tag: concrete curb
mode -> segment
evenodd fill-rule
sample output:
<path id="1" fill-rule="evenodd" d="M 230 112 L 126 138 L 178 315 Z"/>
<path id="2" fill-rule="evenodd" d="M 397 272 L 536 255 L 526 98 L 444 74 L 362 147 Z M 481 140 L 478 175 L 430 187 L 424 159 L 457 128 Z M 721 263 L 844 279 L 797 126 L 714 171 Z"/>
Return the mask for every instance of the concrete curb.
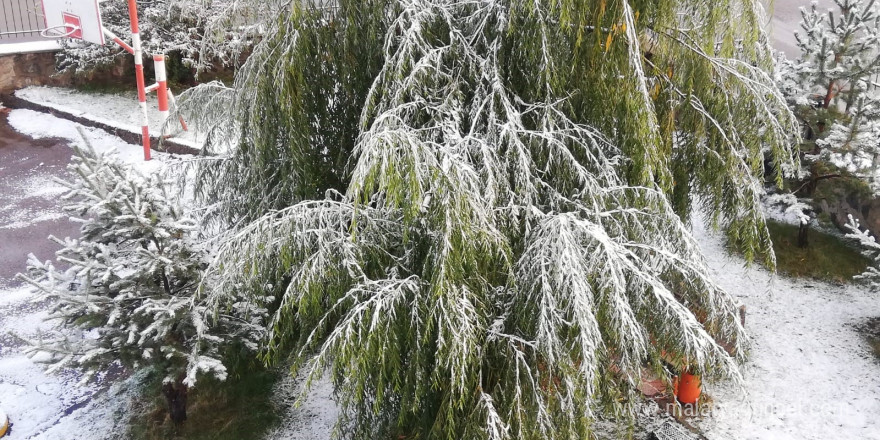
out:
<path id="1" fill-rule="evenodd" d="M 27 109 L 50 114 L 54 116 L 69 120 L 85 126 L 101 129 L 120 138 L 129 143 L 136 145 L 141 145 L 142 141 L 141 133 L 128 130 L 102 122 L 93 120 L 54 108 L 20 98 L 12 94 L 0 94 L 0 101 L 4 106 L 15 109 Z M 192 147 L 169 139 L 162 139 L 151 136 L 151 148 L 156 151 L 177 154 L 193 155 L 197 156 L 203 154 L 201 150 Z"/>

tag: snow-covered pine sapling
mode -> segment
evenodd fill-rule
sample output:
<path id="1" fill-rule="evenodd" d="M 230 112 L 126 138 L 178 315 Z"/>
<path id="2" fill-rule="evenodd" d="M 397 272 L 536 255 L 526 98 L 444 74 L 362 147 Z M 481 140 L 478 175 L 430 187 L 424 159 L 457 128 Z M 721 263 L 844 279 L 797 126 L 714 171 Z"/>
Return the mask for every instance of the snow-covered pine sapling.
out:
<path id="1" fill-rule="evenodd" d="M 865 180 L 871 188 L 875 194 L 880 194 L 880 176 L 878 172 L 880 168 L 880 89 L 876 95 L 862 94 L 856 100 L 849 115 L 836 120 L 824 136 L 815 142 L 822 150 L 824 157 L 840 169 Z"/>
<path id="2" fill-rule="evenodd" d="M 27 274 L 18 276 L 31 284 L 41 296 L 52 304 L 50 319 L 57 319 L 66 327 L 32 342 L 27 353 L 47 363 L 50 371 L 69 366 L 82 368 L 88 377 L 118 363 L 129 369 L 151 368 L 163 375 L 163 390 L 168 402 L 171 419 L 178 423 L 186 419 L 186 393 L 201 372 L 223 379 L 227 373 L 221 361 L 224 346 L 233 337 L 245 342 L 258 340 L 262 333 L 262 311 L 233 301 L 233 308 L 243 312 L 232 316 L 223 313 L 215 323 L 205 318 L 212 314 L 195 296 L 206 258 L 203 248 L 196 239 L 196 222 L 185 213 L 177 199 L 170 194 L 170 185 L 156 174 L 143 175 L 117 159 L 114 154 L 97 154 L 90 147 L 77 150 L 69 169 L 76 178 L 70 182 L 60 181 L 68 190 L 64 196 L 65 210 L 72 218 L 82 222 L 80 239 L 49 237 L 63 247 L 57 253 L 57 263 L 42 262 L 30 254 Z"/>
<path id="3" fill-rule="evenodd" d="M 861 229 L 858 221 L 850 215 L 846 228 L 849 232 L 846 237 L 857 240 L 862 249 L 862 254 L 872 260 L 872 264 L 868 266 L 865 272 L 854 277 L 854 278 L 863 280 L 867 282 L 872 290 L 880 290 L 880 243 L 877 242 L 874 236 L 870 235 L 869 231 Z"/>
<path id="4" fill-rule="evenodd" d="M 837 10 L 819 11 L 815 0 L 809 9 L 802 8 L 801 32 L 796 32 L 795 37 L 802 56 L 793 64 L 795 78 L 801 87 L 794 99 L 799 106 L 826 109 L 839 105 L 846 113 L 866 89 L 869 79 L 880 71 L 880 52 L 877 47 L 880 42 L 880 19 L 876 0 L 834 0 Z"/>
<path id="5" fill-rule="evenodd" d="M 784 219 L 787 222 L 798 224 L 799 230 L 797 240 L 797 245 L 802 248 L 808 246 L 808 234 L 809 226 L 813 219 L 812 206 L 804 200 L 800 200 L 792 193 L 768 194 L 763 201 L 768 210 L 773 210 L 779 213 Z"/>
<path id="6" fill-rule="evenodd" d="M 834 0 L 836 10 L 820 11 L 814 1 L 809 8 L 801 8 L 801 31 L 794 33 L 801 56 L 793 61 L 782 59 L 777 80 L 804 128 L 805 141 L 800 147 L 804 168 L 795 173 L 790 173 L 790 177 L 800 180 L 795 191 L 802 201 L 810 199 L 822 181 L 846 179 L 845 186 L 864 192 L 880 190 L 877 131 L 880 127 L 880 114 L 877 110 L 880 98 L 873 83 L 880 72 L 880 17 L 876 0 Z M 798 243 L 802 246 L 807 245 L 808 223 L 800 222 Z"/>
<path id="7" fill-rule="evenodd" d="M 880 14 L 876 0 L 834 0 L 838 10 L 819 11 L 815 1 L 809 9 L 802 8 L 802 31 L 795 34 L 801 56 L 796 61 L 783 63 L 785 74 L 781 82 L 789 100 L 809 132 L 807 137 L 815 142 L 808 145 L 807 158 L 813 160 L 829 160 L 845 169 L 853 167 L 864 175 L 866 168 L 876 169 L 871 160 L 865 161 L 862 156 L 873 157 L 873 151 L 877 149 L 876 142 L 863 154 L 857 151 L 868 144 L 860 142 L 856 134 L 870 131 L 880 116 L 875 109 L 880 96 L 875 90 L 874 82 L 880 71 Z M 812 180 L 820 179 L 824 176 L 813 175 Z"/>

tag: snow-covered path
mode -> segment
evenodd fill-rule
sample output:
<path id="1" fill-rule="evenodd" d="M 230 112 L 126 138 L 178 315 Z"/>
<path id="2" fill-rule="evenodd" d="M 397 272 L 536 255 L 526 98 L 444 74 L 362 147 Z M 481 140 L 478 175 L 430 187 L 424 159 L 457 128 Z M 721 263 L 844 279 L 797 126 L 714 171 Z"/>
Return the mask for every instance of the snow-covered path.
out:
<path id="1" fill-rule="evenodd" d="M 856 286 L 835 286 L 824 283 L 775 277 L 761 268 L 746 269 L 741 258 L 726 255 L 722 241 L 697 224 L 695 232 L 718 283 L 747 306 L 746 327 L 753 339 L 751 359 L 744 372 L 746 393 L 727 387 L 707 390 L 713 399 L 714 406 L 711 417 L 700 424 L 710 439 L 741 440 L 880 439 L 880 363 L 871 353 L 868 345 L 852 326 L 872 317 L 880 316 L 880 297 Z"/>

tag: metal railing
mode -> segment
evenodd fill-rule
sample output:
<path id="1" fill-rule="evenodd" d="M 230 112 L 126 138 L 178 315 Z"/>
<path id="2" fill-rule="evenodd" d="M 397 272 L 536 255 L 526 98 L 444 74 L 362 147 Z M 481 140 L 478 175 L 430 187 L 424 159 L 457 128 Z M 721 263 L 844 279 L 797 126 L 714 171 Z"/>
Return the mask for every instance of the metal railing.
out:
<path id="1" fill-rule="evenodd" d="M 41 0 L 0 0 L 0 43 L 35 41 L 43 39 L 40 35 L 40 31 L 44 28 L 44 20 L 42 16 L 42 9 Z"/>

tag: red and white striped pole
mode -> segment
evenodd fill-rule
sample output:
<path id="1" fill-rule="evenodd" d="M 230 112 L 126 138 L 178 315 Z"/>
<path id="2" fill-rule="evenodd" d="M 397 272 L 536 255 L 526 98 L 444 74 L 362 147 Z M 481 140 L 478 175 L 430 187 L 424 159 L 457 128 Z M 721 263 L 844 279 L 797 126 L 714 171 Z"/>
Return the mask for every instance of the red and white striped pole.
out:
<path id="1" fill-rule="evenodd" d="M 105 27 L 102 29 L 105 35 L 111 40 L 128 52 L 134 55 L 134 49 L 126 43 L 120 38 L 111 31 Z"/>
<path id="2" fill-rule="evenodd" d="M 131 25 L 132 39 L 132 45 L 130 46 L 108 29 L 102 28 L 105 35 L 125 50 L 134 55 L 136 76 L 139 102 L 143 116 L 142 132 L 144 155 L 145 160 L 150 160 L 150 149 L 149 122 L 146 103 L 146 93 L 157 91 L 158 105 L 163 125 L 167 121 L 170 111 L 170 104 L 176 105 L 174 96 L 167 85 L 167 75 L 165 63 L 165 56 L 161 54 L 154 55 L 156 83 L 149 86 L 145 85 L 143 62 L 143 52 L 140 38 L 136 0 L 128 0 L 129 13 Z M 185 121 L 179 114 L 180 124 L 184 131 L 189 130 Z"/>
<path id="3" fill-rule="evenodd" d="M 159 112 L 160 112 L 161 123 L 164 124 L 169 116 L 169 100 L 165 62 L 165 58 L 163 54 L 158 54 L 153 56 L 155 68 L 155 73 L 157 88 L 157 96 Z"/>
<path id="4" fill-rule="evenodd" d="M 146 103 L 146 95 L 144 75 L 142 46 L 139 34 L 139 26 L 136 0 L 128 0 L 128 5 L 132 37 L 132 45 L 135 62 L 135 69 L 138 92 L 138 98 L 141 108 L 143 117 L 142 126 L 142 134 L 144 154 L 144 158 L 146 161 L 150 160 L 150 147 L 149 124 Z"/>

